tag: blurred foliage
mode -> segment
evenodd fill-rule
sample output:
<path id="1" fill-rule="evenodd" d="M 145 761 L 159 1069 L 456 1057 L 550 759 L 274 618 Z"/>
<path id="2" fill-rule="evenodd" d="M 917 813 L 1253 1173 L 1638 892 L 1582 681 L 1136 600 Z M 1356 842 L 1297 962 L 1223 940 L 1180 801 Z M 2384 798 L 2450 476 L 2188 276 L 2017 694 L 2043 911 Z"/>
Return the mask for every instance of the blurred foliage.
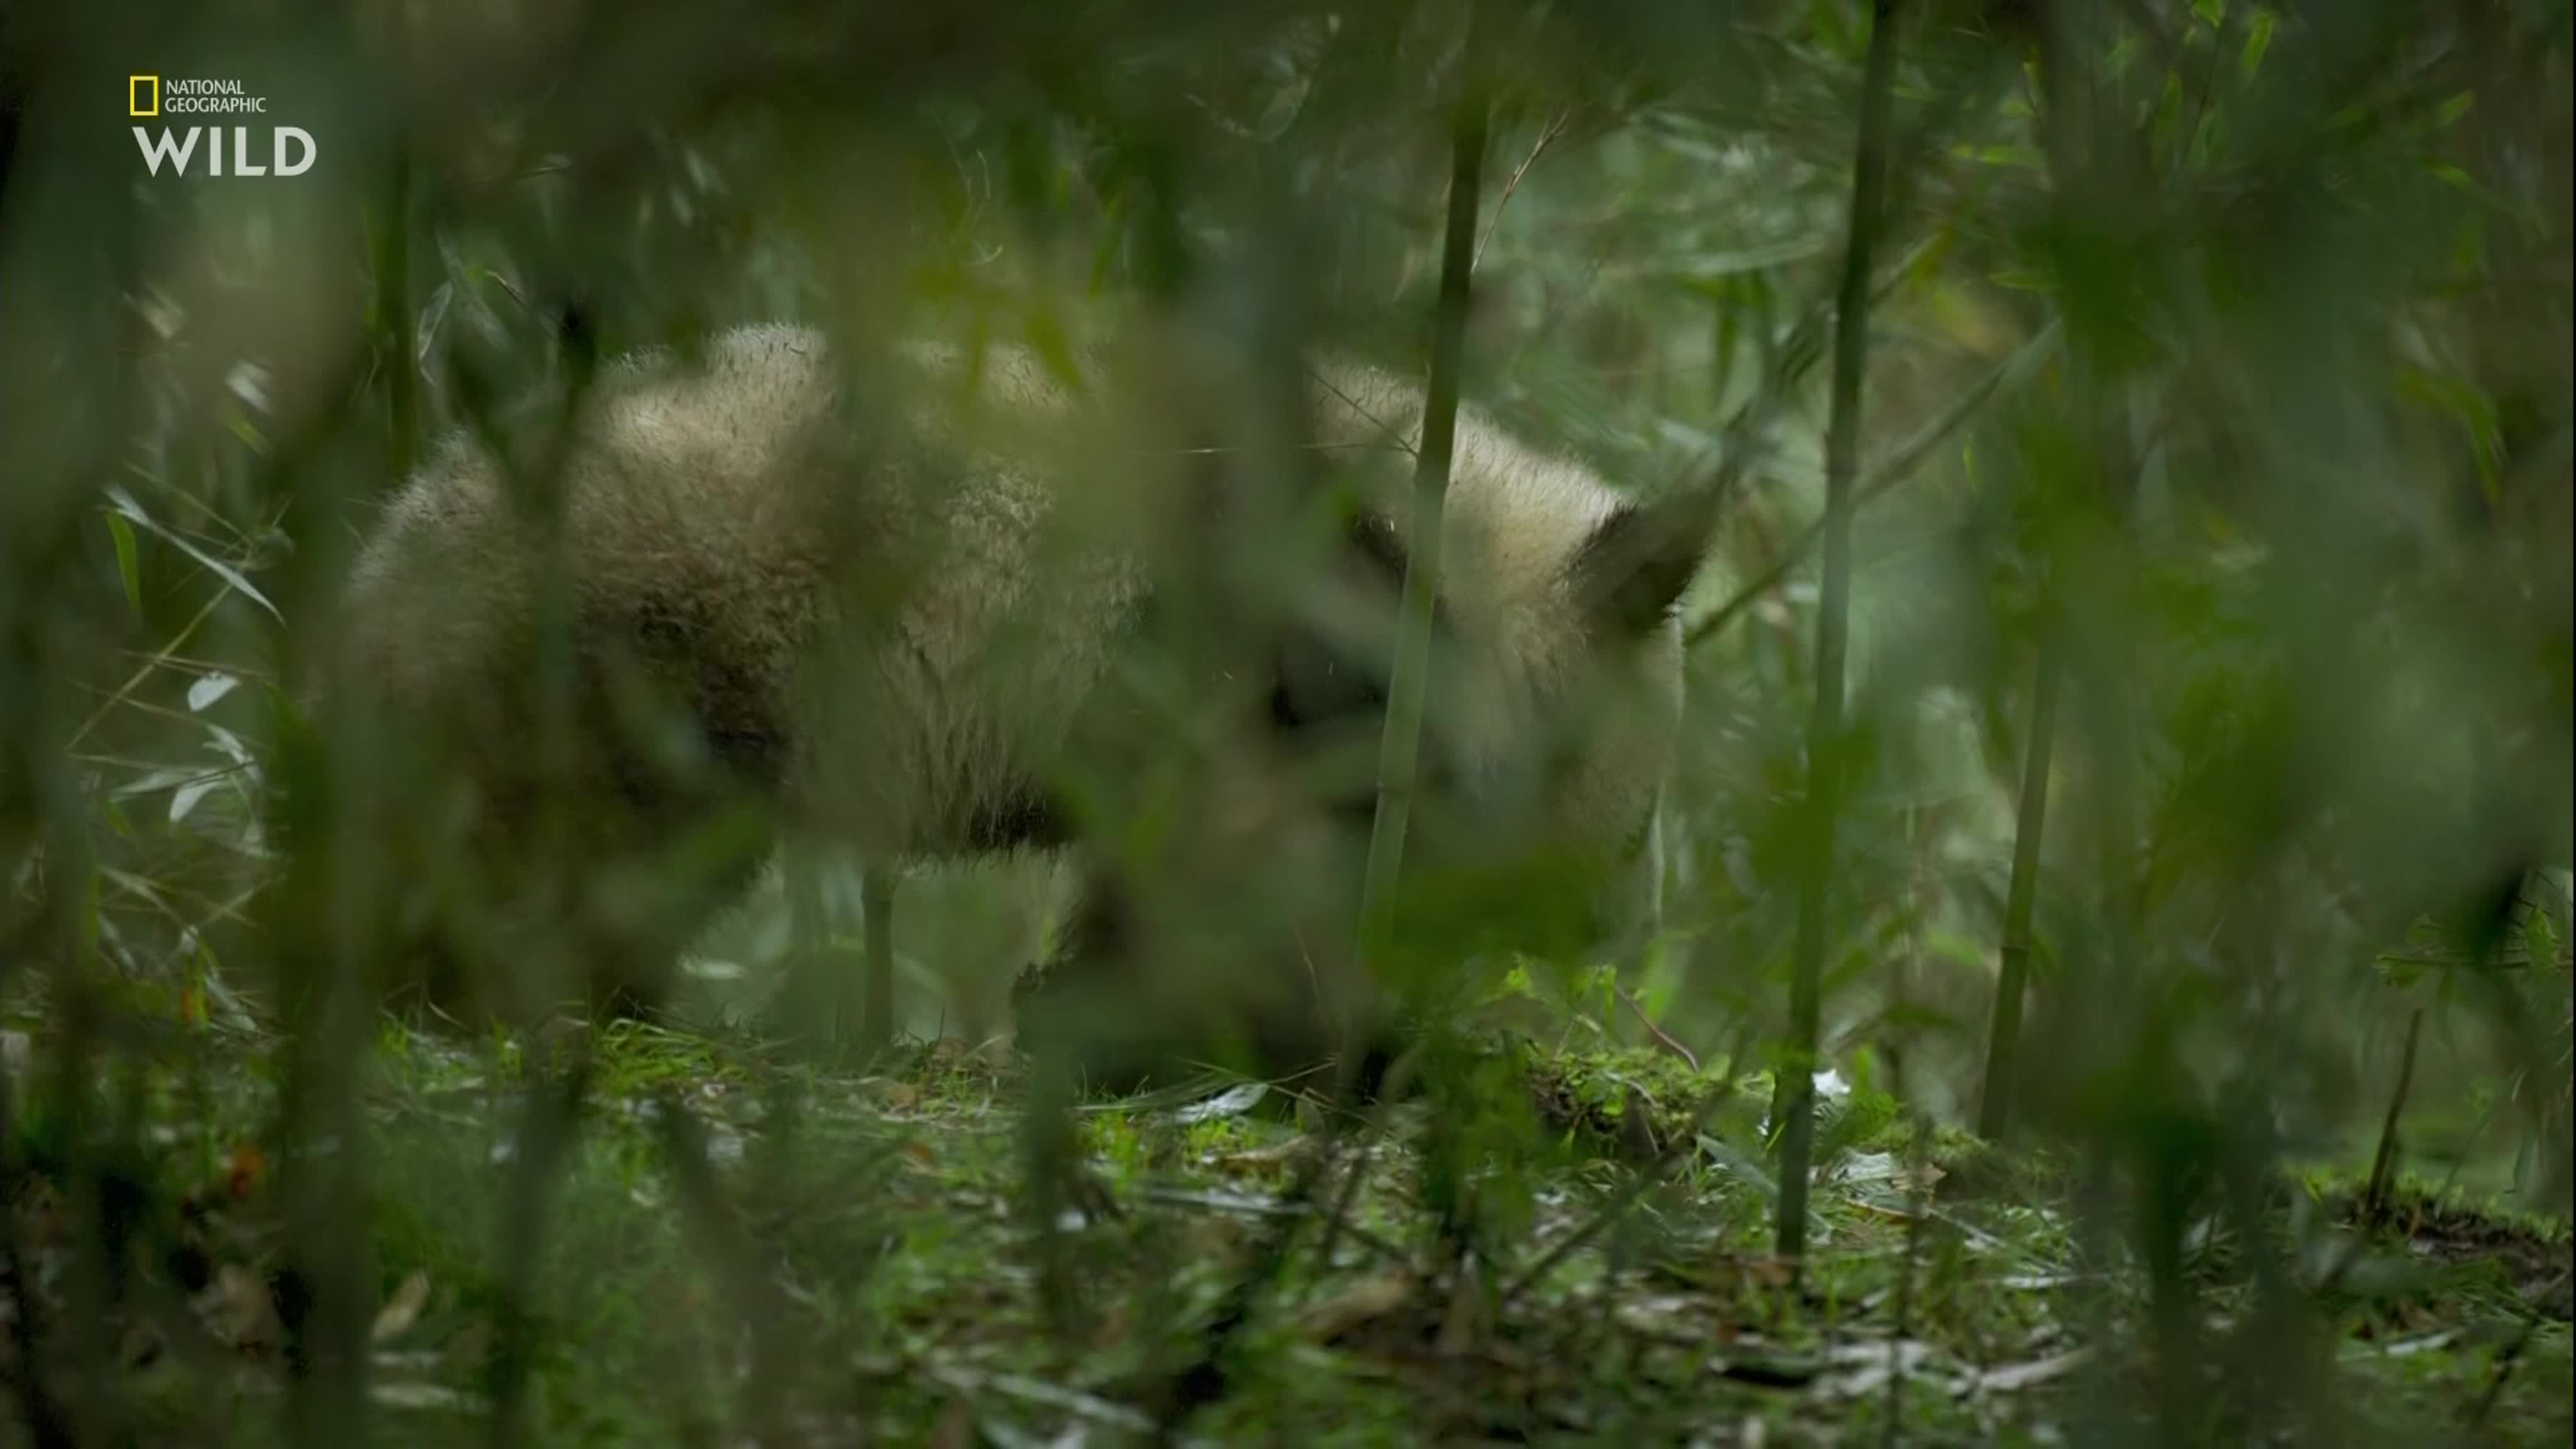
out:
<path id="1" fill-rule="evenodd" d="M 156 1206 L 270 1162 L 223 1263 L 272 1263 L 298 1434 L 452 1438 L 459 1422 L 364 1391 L 479 1373 L 370 1358 L 370 1321 L 416 1266 L 448 1283 L 553 1252 L 506 1225 L 545 1213 L 540 1177 L 445 1134 L 516 1101 L 548 1039 L 419 1046 L 334 986 L 369 890 L 366 833 L 330 813 L 366 743 L 317 739 L 298 721 L 367 507 L 443 437 L 599 358 L 783 317 L 853 344 L 915 333 L 1066 349 L 1136 317 L 1179 318 L 1251 356 L 1330 344 L 1418 373 L 1428 349 L 1452 106 L 1469 78 L 1495 105 L 1465 353 L 1470 402 L 1646 495 L 1724 470 L 1733 491 L 1708 572 L 1689 599 L 1689 733 L 1652 837 L 1657 919 L 1618 959 L 1462 960 L 1475 1020 L 1569 1061 L 1644 1047 L 1706 1084 L 1768 1081 L 1783 1034 L 1809 751 L 1841 771 L 1823 1008 L 1822 1171 L 1906 1186 L 1919 1117 L 1950 1173 L 2009 1204 L 1963 1236 L 1885 1243 L 1843 1197 L 1798 1297 L 1729 1248 L 1730 1295 L 1830 1380 L 1841 1283 L 1858 1272 L 1903 1340 L 1909 1302 L 1995 1363 L 2091 1344 L 2090 1385 L 2047 1414 L 2084 1437 L 2408 1434 L 2424 1420 L 2337 1397 L 2335 1343 L 2418 1302 L 2469 1303 L 2453 1388 L 2481 1423 L 2523 1357 L 2565 1380 L 2576 804 L 2569 8 L 2540 0 L 1937 0 L 1899 6 L 1890 185 L 1868 317 L 1846 729 L 1809 741 L 1828 355 L 1870 7 L 1843 0 L 1487 0 L 1403 5 L 954 0 L 948 5 L 101 1 L 0 10 L 0 997 L 8 1018 L 10 1384 L 38 1440 L 265 1432 L 265 1409 L 173 1429 L 119 1398 L 120 1327 L 161 1313 Z M 996 1400 L 1113 1436 L 1208 1308 L 1221 1255 L 1148 1240 L 1116 1365 L 1048 1398 L 993 1362 L 935 1380 L 905 1293 L 963 1291 L 979 1210 L 891 1206 L 889 1091 L 944 1121 L 989 1066 L 865 1080 L 673 1046 L 640 1084 L 591 1066 L 593 1096 L 705 1107 L 714 1144 L 566 1114 L 558 1300 L 498 1270 L 487 1299 L 436 1308 L 531 1351 L 552 1434 L 695 1436 L 809 1409 L 847 1436 L 1006 1433 L 939 1406 Z M 1431 1085 L 1440 1132 L 1398 1172 L 1372 1241 L 1479 1225 L 1419 1281 L 1444 1344 L 1532 1311 L 1511 1289 L 1564 1227 L 1558 1142 L 1490 1059 Z M 979 1047 L 1005 1031 L 1004 982 L 1056 929 L 1053 869 L 1030 861 L 905 875 L 893 911 L 900 1026 Z M 1655 1146 L 1584 1262 L 1608 1283 L 1688 1236 L 1757 1243 L 1772 1129 L 1747 1085 L 1688 1128 L 1656 1101 Z M 300 177 L 149 173 L 111 97 L 140 73 L 233 78 L 318 148 Z M 2391 1136 L 2415 1232 L 2465 1193 L 2522 1226 L 2456 1231 L 2506 1288 L 2391 1287 L 2302 1173 L 2358 1175 Z M 2027 1024 L 2009 1081 L 1981 1082 L 2036 669 L 2050 650 L 2066 670 L 2034 896 Z M 791 936 L 779 872 L 699 945 L 687 1018 L 726 1043 L 771 1021 Z M 705 1398 L 799 1334 L 909 1384 L 915 1399 Z M 1244 1433 L 1301 1360 L 1261 1329 L 1201 1432 Z M 2063 1266 L 2064 1301 L 2026 1311 L 1958 1262 L 1998 1242 Z M 735 1297 L 606 1317 L 597 1296 L 686 1273 L 685 1257 Z M 1725 1384 L 1624 1422 L 1651 1437 L 1746 1416 Z M 859 953 L 857 862 L 816 861 L 837 955 Z M 762 1256 L 839 1264 L 824 1305 L 780 1302 Z M 1954 1136 L 1986 1092 L 2010 1092 L 2025 1131 L 1976 1149 Z M 1596 1082 L 1537 1091 L 1600 1130 L 1632 1100 Z M 597 1408 L 675 1371 L 707 1386 L 680 1409 Z M 652 1196 L 650 1239 L 603 1228 L 621 1192 Z M 1427 1430 L 1351 1410 L 1354 1441 Z M 473 1223 L 443 1220 L 445 1186 L 472 1180 Z M 2515 1432 L 2565 1435 L 2564 1395 Z M 2543 1243 L 2532 1271 L 2476 1236 Z"/>

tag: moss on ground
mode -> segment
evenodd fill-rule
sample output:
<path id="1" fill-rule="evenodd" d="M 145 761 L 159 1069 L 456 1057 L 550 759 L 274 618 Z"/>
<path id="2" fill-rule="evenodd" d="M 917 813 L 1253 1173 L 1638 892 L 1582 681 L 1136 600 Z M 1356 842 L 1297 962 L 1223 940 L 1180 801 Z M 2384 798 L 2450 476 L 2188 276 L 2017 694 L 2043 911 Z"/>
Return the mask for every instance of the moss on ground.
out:
<path id="1" fill-rule="evenodd" d="M 1222 1362 L 1222 1393 L 1188 1423 L 1207 1442 L 1808 1442 L 1878 1433 L 1895 1413 L 1911 1442 L 2052 1442 L 2144 1413 L 2182 1436 L 2239 1439 L 2272 1429 L 2339 1443 L 2447 1438 L 2566 1443 L 2571 1395 L 2567 1232 L 2404 1184 L 2374 1233 L 2348 1230 L 2350 1191 L 2327 1179 L 2285 1183 L 2272 1218 L 2294 1281 L 2266 1286 L 2221 1222 L 2195 1244 L 2192 1311 L 2177 1328 L 2123 1273 L 2087 1275 L 2045 1168 L 1944 1130 L 1920 1144 L 1883 1098 L 1829 1099 L 1809 1270 L 1796 1284 L 1771 1256 L 1771 1162 L 1758 1133 L 1769 1085 L 1708 1075 L 1670 1055 L 1556 1056 L 1522 1044 L 1502 1049 L 1543 1129 L 1505 1154 L 1519 1190 L 1469 1169 L 1462 1190 L 1494 1233 L 1473 1259 L 1437 1253 L 1429 1103 L 1392 1113 L 1326 1265 L 1295 1189 L 1329 1141 L 1276 1090 L 1210 1082 L 1082 1113 L 1084 1143 L 1122 1211 L 1067 1230 L 1083 1302 L 1071 1344 L 1049 1337 L 1018 1199 L 1014 1073 L 951 1045 L 910 1048 L 874 1075 L 772 1061 L 755 1044 L 624 1027 L 604 1035 L 529 1283 L 496 1271 L 534 1071 L 518 1050 L 387 1031 L 364 1093 L 374 1254 L 371 1431 L 384 1442 L 448 1443 L 480 1433 L 498 1324 L 514 1303 L 534 1315 L 533 1406 L 543 1442 L 727 1443 L 764 1428 L 780 1442 L 1043 1443 L 1079 1425 L 1093 1442 L 1128 1442 L 1284 1222 L 1306 1229 Z M 254 1035 L 204 1031 L 183 1066 L 89 1086 L 88 1123 L 134 1125 L 116 1151 L 83 1150 L 57 1100 L 21 1092 L 19 1228 L 57 1369 L 77 1350 L 114 1377 L 116 1411 L 143 1442 L 273 1442 L 284 1385 L 279 1172 L 261 1153 L 275 1052 Z M 125 1271 L 102 1334 L 68 1333 L 83 1202 L 111 1201 Z M 700 1128 L 684 1162 L 664 1119 L 677 1110 Z M 2132 1352 L 2080 1351 L 2097 1320 Z"/>

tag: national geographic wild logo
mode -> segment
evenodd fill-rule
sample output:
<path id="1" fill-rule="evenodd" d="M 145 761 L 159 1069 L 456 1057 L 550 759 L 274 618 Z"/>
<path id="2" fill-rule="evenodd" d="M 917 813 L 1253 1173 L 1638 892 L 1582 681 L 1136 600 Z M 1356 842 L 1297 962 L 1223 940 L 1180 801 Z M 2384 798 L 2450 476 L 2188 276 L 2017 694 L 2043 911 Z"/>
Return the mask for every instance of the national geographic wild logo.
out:
<path id="1" fill-rule="evenodd" d="M 133 125 L 132 132 L 150 174 L 186 176 L 257 178 L 298 176 L 311 169 L 319 153 L 313 136 L 300 127 L 267 123 L 268 97 L 247 92 L 238 78 L 174 77 L 137 73 L 128 77 L 127 105 L 129 117 L 259 118 L 260 124 Z"/>

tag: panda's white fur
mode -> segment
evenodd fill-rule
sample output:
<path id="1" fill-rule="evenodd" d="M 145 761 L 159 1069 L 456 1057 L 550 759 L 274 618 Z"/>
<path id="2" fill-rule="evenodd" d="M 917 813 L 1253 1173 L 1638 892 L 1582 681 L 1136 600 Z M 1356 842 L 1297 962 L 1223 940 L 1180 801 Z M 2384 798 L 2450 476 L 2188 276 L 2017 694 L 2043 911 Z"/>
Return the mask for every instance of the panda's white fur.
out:
<path id="1" fill-rule="evenodd" d="M 901 349 L 903 415 L 856 429 L 819 333 L 765 325 L 714 339 L 700 368 L 652 357 L 606 368 L 584 409 L 562 468 L 563 564 L 577 661 L 576 845 L 586 866 L 652 855 L 721 793 L 664 780 L 749 780 L 789 828 L 822 832 L 880 859 L 962 856 L 1008 846 L 1115 661 L 1154 580 L 1148 535 L 1192 485 L 1190 455 L 1150 405 L 1069 392 L 1032 353 L 987 349 L 963 394 L 960 354 L 937 346 Z M 1669 620 L 1609 640 L 1588 622 L 1575 562 L 1622 499 L 1580 466 L 1530 450 L 1471 409 L 1461 409 L 1445 515 L 1442 606 L 1458 630 L 1453 691 L 1436 700 L 1431 728 L 1470 776 L 1507 770 L 1576 691 L 1593 704 L 1548 788 L 1546 821 L 1569 841 L 1623 842 L 1642 829 L 1672 747 L 1680 712 L 1680 634 Z M 455 787 L 424 812 L 432 850 L 476 844 L 488 887 L 523 867 L 534 750 L 526 670 L 549 564 L 538 532 L 483 449 L 453 440 L 389 501 L 353 572 L 344 617 L 356 681 L 391 731 L 431 751 L 418 762 Z M 1385 372 L 1336 360 L 1313 368 L 1316 441 L 1329 448 L 1410 447 L 1420 430 L 1421 388 Z M 648 993 L 703 909 L 694 899 L 632 921 L 612 951 Z M 695 721 L 696 731 L 616 728 L 656 715 L 627 712 L 639 685 Z M 1400 528 L 1410 510 L 1398 489 L 1377 501 Z"/>
<path id="2" fill-rule="evenodd" d="M 1439 724 L 1469 770 L 1488 773 L 1517 764 L 1555 712 L 1581 706 L 1581 746 L 1572 769 L 1552 786 L 1547 827 L 1560 845 L 1625 844 L 1645 824 L 1674 746 L 1682 709 L 1682 636 L 1671 618 L 1606 650 L 1598 633 L 1589 629 L 1570 562 L 1628 500 L 1578 463 L 1531 449 L 1471 406 L 1460 405 L 1443 511 L 1442 596 L 1471 635 L 1463 660 L 1462 696 L 1451 700 Z M 1392 438 L 1408 449 L 1420 435 L 1425 398 L 1422 388 L 1381 370 L 1330 361 L 1314 371 L 1317 426 L 1324 446 L 1360 446 Z M 1379 500 L 1400 527 L 1411 523 L 1406 499 Z"/>

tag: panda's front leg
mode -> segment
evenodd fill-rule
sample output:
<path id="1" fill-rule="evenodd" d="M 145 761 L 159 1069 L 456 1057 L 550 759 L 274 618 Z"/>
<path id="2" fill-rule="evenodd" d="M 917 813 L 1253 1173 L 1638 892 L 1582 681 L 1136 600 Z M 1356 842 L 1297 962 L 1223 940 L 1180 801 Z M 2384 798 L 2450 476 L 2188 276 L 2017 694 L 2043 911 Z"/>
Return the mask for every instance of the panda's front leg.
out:
<path id="1" fill-rule="evenodd" d="M 1025 970 L 1011 992 L 1017 1040 L 1034 1067 L 1048 1062 L 1068 1073 L 1073 1091 L 1124 1095 L 1147 1087 L 1170 1054 L 1171 1024 L 1155 1002 L 1144 998 L 1145 977 L 1131 896 L 1108 871 L 1083 864 L 1074 906 L 1050 958 Z"/>

